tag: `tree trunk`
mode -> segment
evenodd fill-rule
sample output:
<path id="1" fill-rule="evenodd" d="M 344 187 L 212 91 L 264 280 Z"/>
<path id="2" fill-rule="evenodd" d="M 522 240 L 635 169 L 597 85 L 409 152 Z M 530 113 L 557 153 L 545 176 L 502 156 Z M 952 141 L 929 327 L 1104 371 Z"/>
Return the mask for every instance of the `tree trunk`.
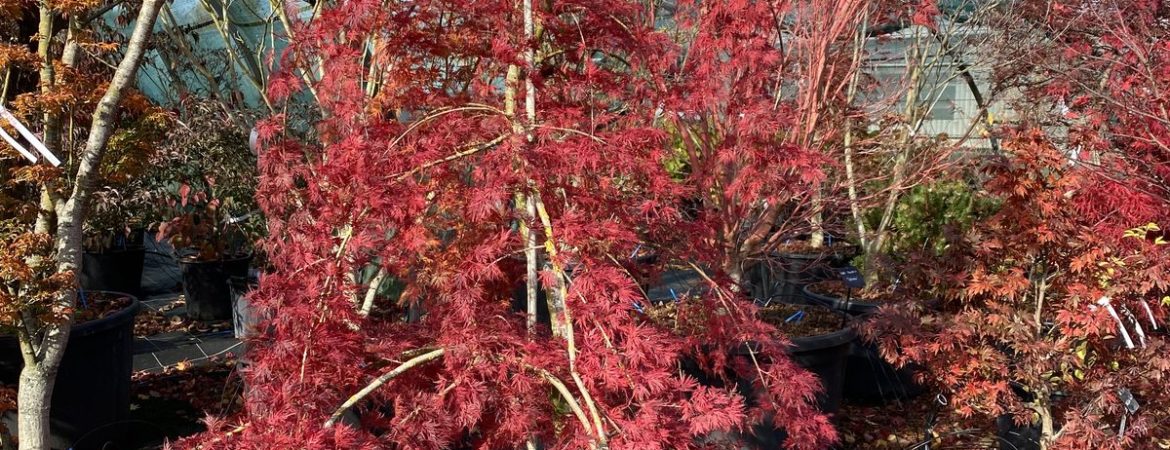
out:
<path id="1" fill-rule="evenodd" d="M 810 217 L 811 233 L 808 241 L 808 245 L 813 248 L 821 248 L 824 244 L 825 239 L 824 218 L 825 202 L 822 185 L 818 184 L 815 188 L 811 200 L 813 211 Z"/>
<path id="2" fill-rule="evenodd" d="M 56 206 L 57 220 L 56 248 L 57 258 L 57 272 L 62 273 L 75 273 L 80 267 L 83 225 L 94 178 L 98 172 L 106 145 L 113 132 L 116 109 L 127 87 L 133 82 L 143 56 L 148 39 L 163 0 L 144 0 L 140 10 L 126 52 L 94 113 L 85 148 L 79 159 L 71 195 L 66 201 Z M 18 392 L 18 426 L 19 446 L 20 450 L 45 450 L 49 448 L 49 413 L 55 377 L 69 337 L 72 322 L 71 318 L 62 321 L 44 324 L 44 335 L 37 346 L 32 342 L 25 342 L 35 353 L 34 364 L 29 364 L 22 370 Z M 72 309 L 76 293 L 72 288 L 58 294 L 53 308 L 60 311 Z M 22 335 L 23 340 L 31 340 L 29 336 Z M 44 41 L 49 37 L 41 35 Z"/>
<path id="3" fill-rule="evenodd" d="M 57 370 L 56 365 L 42 369 L 39 364 L 25 366 L 21 372 L 19 380 L 18 403 L 18 427 L 17 434 L 20 449 L 48 449 L 50 430 L 49 416 L 51 399 Z"/>

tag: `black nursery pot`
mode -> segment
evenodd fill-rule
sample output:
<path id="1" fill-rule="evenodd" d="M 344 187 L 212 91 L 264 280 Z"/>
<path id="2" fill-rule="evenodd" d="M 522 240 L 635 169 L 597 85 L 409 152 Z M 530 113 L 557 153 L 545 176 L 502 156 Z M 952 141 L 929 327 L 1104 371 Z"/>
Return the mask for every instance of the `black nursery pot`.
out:
<path id="1" fill-rule="evenodd" d="M 882 404 L 895 400 L 912 398 L 922 393 L 922 387 L 914 381 L 915 366 L 897 368 L 884 359 L 876 345 L 868 342 L 860 341 L 850 350 L 847 360 L 844 387 L 844 398 L 851 402 L 863 404 Z M 842 298 L 820 294 L 810 291 L 806 285 L 801 292 L 810 303 L 825 305 L 845 313 L 857 320 L 864 320 L 878 311 L 878 305 L 871 303 L 847 301 Z"/>
<path id="2" fill-rule="evenodd" d="M 998 448 L 1001 450 L 1040 450 L 1040 429 L 1036 426 L 1021 426 L 1016 423 L 1010 414 L 1005 414 L 997 418 L 996 423 L 997 430 L 996 437 L 999 443 Z"/>
<path id="3" fill-rule="evenodd" d="M 243 278 L 247 276 L 252 255 L 240 258 L 215 260 L 216 261 L 180 261 L 179 265 L 182 273 L 187 316 L 195 321 L 232 320 L 232 299 L 229 281 L 232 277 Z"/>
<path id="4" fill-rule="evenodd" d="M 105 317 L 74 325 L 59 368 L 51 403 L 51 431 L 54 437 L 67 441 L 73 450 L 107 449 L 108 443 L 118 441 L 126 430 L 122 425 L 130 415 L 130 394 L 133 348 L 133 320 L 141 306 L 135 296 L 116 292 L 106 292 L 131 298 L 130 305 Z M 0 336 L 0 382 L 14 386 L 18 383 L 23 360 L 16 336 Z"/>
<path id="5" fill-rule="evenodd" d="M 793 361 L 817 376 L 823 389 L 816 398 L 819 410 L 826 413 L 837 413 L 842 402 L 846 367 L 846 358 L 858 336 L 850 326 L 829 333 L 804 337 L 792 338 L 789 354 Z M 785 430 L 773 428 L 770 424 L 756 424 L 746 433 L 733 433 L 736 437 L 738 448 L 754 450 L 770 450 L 784 447 L 787 436 Z M 738 354 L 749 355 L 748 346 L 744 345 L 737 349 Z M 750 392 L 742 392 L 743 386 L 752 384 L 740 382 L 741 394 L 746 395 L 749 399 L 755 396 Z"/>
<path id="6" fill-rule="evenodd" d="M 847 358 L 857 337 L 856 331 L 851 328 L 846 328 L 827 334 L 793 338 L 790 354 L 795 362 L 818 376 L 824 389 L 817 399 L 821 412 L 834 413 L 838 411 L 843 398 Z"/>
<path id="7" fill-rule="evenodd" d="M 850 246 L 833 247 L 807 252 L 782 252 L 771 255 L 775 265 L 759 264 L 756 269 L 757 273 L 752 276 L 758 278 L 755 283 L 767 287 L 771 292 L 757 293 L 756 298 L 772 297 L 790 301 L 801 298 L 801 290 L 805 285 L 836 278 L 834 269 L 848 265 L 849 261 L 857 255 L 857 247 Z"/>
<path id="8" fill-rule="evenodd" d="M 82 259 L 82 269 L 78 278 L 82 288 L 88 290 L 102 290 L 128 293 L 136 296 L 141 295 L 141 282 L 146 252 L 144 246 L 139 246 L 96 253 L 84 252 Z"/>
<path id="9" fill-rule="evenodd" d="M 839 410 L 843 397 L 846 366 L 846 359 L 858 337 L 856 331 L 850 327 L 844 327 L 838 330 L 824 334 L 791 338 L 791 344 L 788 355 L 800 366 L 816 375 L 824 388 L 817 398 L 818 406 L 821 411 L 832 414 Z M 747 345 L 736 350 L 737 354 L 751 356 Z"/>
<path id="10" fill-rule="evenodd" d="M 245 295 L 258 286 L 258 280 L 251 277 L 232 277 L 229 282 L 231 294 L 234 336 L 238 339 L 252 338 L 256 335 L 261 318 Z"/>
<path id="11" fill-rule="evenodd" d="M 811 291 L 807 284 L 800 286 L 800 294 L 808 303 L 823 305 L 846 313 L 852 317 L 858 317 L 876 313 L 878 309 L 878 305 L 874 303 L 862 302 L 829 295 L 825 295 Z M 817 280 L 820 281 L 828 281 L 826 280 Z"/>
<path id="12" fill-rule="evenodd" d="M 913 380 L 915 368 L 910 366 L 899 368 L 894 366 L 883 358 L 875 344 L 861 341 L 849 353 L 846 360 L 846 370 L 843 396 L 852 403 L 877 405 L 887 403 L 891 401 L 912 398 L 923 393 L 922 387 Z"/>

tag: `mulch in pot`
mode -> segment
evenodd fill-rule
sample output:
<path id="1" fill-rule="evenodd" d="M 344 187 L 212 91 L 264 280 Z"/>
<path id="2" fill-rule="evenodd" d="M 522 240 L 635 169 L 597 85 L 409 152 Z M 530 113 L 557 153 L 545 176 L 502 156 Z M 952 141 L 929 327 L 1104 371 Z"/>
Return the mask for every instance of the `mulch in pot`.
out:
<path id="1" fill-rule="evenodd" d="M 897 301 L 897 297 L 884 290 L 874 289 L 848 289 L 841 280 L 828 280 L 809 284 L 807 288 L 810 292 L 829 297 L 845 299 L 848 294 L 851 301 L 879 304 L 888 304 Z"/>
<path id="2" fill-rule="evenodd" d="M 125 294 L 101 291 L 79 291 L 74 317 L 74 326 L 106 317 L 123 310 L 133 304 L 133 299 Z"/>
<path id="3" fill-rule="evenodd" d="M 843 328 L 842 317 L 825 309 L 808 305 L 773 304 L 759 308 L 759 316 L 763 321 L 773 325 L 790 337 L 816 336 L 835 332 Z M 797 315 L 803 313 L 803 317 Z"/>
<path id="4" fill-rule="evenodd" d="M 815 247 L 806 239 L 801 239 L 797 240 L 791 240 L 777 245 L 774 251 L 783 254 L 816 254 L 821 253 L 828 254 L 832 253 L 841 254 L 850 254 L 858 250 L 856 245 L 850 242 L 841 240 L 836 240 L 824 242 L 821 246 Z"/>

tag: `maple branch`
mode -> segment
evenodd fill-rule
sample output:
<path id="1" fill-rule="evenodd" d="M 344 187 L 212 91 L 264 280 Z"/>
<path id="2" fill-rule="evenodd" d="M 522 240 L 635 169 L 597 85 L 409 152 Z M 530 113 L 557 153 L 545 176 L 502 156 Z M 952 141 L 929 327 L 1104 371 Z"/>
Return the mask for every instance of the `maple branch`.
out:
<path id="1" fill-rule="evenodd" d="M 529 366 L 531 369 L 536 371 L 539 375 L 553 386 L 567 403 L 583 427 L 589 434 L 593 435 L 598 439 L 604 441 L 604 437 L 599 430 L 594 430 L 580 405 L 564 383 L 552 373 L 544 369 Z"/>
<path id="2" fill-rule="evenodd" d="M 466 148 L 454 154 L 441 159 L 428 162 L 400 174 L 392 176 L 396 182 L 401 181 L 419 172 L 430 168 L 466 157 L 491 148 L 503 142 L 509 135 L 505 134 L 497 137 L 487 142 Z"/>
<path id="3" fill-rule="evenodd" d="M 331 428 L 341 417 L 344 413 L 379 387 L 410 369 L 430 361 L 437 359 L 445 353 L 446 348 L 439 348 L 429 352 L 416 356 L 377 378 L 364 388 L 350 397 L 340 406 L 339 406 L 323 425 L 326 428 Z"/>
<path id="4" fill-rule="evenodd" d="M 566 283 L 567 277 L 558 260 L 554 234 L 550 217 L 544 205 L 539 192 L 533 192 L 532 200 L 543 225 L 546 239 L 545 244 L 554 273 L 557 278 L 557 283 L 555 295 L 549 295 L 556 302 L 563 317 L 561 333 L 567 344 L 568 355 L 570 372 L 585 402 L 589 405 L 591 414 L 597 428 L 597 438 L 603 445 L 606 441 L 605 434 L 600 415 L 587 388 L 577 372 L 576 363 L 576 347 L 573 324 L 570 311 L 566 301 L 567 292 Z M 550 309 L 550 313 L 555 312 Z"/>
<path id="5" fill-rule="evenodd" d="M 416 121 L 412 122 L 402 133 L 395 137 L 387 147 L 387 151 L 393 148 L 405 138 L 410 133 L 428 122 L 449 114 L 466 111 L 486 111 L 507 116 L 507 113 L 489 105 L 479 104 L 470 104 L 467 106 L 440 109 L 425 116 Z"/>
<path id="6" fill-rule="evenodd" d="M 642 288 L 641 284 L 637 282 L 637 280 L 630 271 L 620 264 L 615 257 L 607 253 L 606 256 L 609 259 L 614 263 L 616 267 L 622 269 L 638 288 L 640 293 L 646 298 L 648 299 L 649 297 L 648 293 Z"/>
<path id="7" fill-rule="evenodd" d="M 608 144 L 608 142 L 601 138 L 591 133 L 586 132 L 574 129 L 547 125 L 541 124 L 543 125 L 536 125 L 537 127 L 550 129 L 552 130 L 565 132 L 570 134 L 574 134 L 588 138 L 598 143 L 603 144 Z"/>
<path id="8" fill-rule="evenodd" d="M 565 303 L 566 293 L 566 286 L 564 281 L 566 277 L 558 259 L 558 252 L 550 216 L 543 203 L 539 192 L 534 191 L 531 197 L 541 222 L 545 236 L 544 246 L 557 281 L 553 294 L 549 296 L 553 304 L 550 313 L 561 315 L 562 324 L 554 329 L 554 334 L 562 334 L 567 343 L 568 358 L 571 366 L 575 364 L 577 350 L 574 337 L 570 311 Z"/>
<path id="9" fill-rule="evenodd" d="M 741 310 L 736 302 L 727 303 L 725 294 L 722 292 L 722 288 L 701 268 L 692 262 L 686 263 L 711 286 L 716 296 L 725 307 L 736 310 L 738 312 Z"/>
<path id="10" fill-rule="evenodd" d="M 850 210 L 857 230 L 859 242 L 863 248 L 867 248 L 867 234 L 857 190 L 858 183 L 855 174 L 853 157 L 854 151 L 854 144 L 853 115 L 846 115 L 845 120 L 843 142 L 843 162 L 847 187 L 847 193 L 850 205 Z M 868 30 L 868 25 L 870 9 L 865 7 L 865 15 L 861 22 L 860 28 L 854 39 L 853 64 L 856 66 L 860 64 Z M 847 89 L 846 104 L 854 104 L 862 72 L 861 70 L 854 70 Z"/>
<path id="11" fill-rule="evenodd" d="M 379 265 L 379 268 L 375 275 L 370 282 L 364 297 L 359 313 L 362 316 L 368 316 L 372 308 L 378 289 L 388 274 L 385 266 Z"/>
<path id="12" fill-rule="evenodd" d="M 605 436 L 604 426 L 601 420 L 601 415 L 586 387 L 584 382 L 577 371 L 574 369 L 569 372 L 580 391 L 592 418 L 594 422 L 594 426 L 601 442 L 605 442 L 604 434 Z"/>
<path id="13" fill-rule="evenodd" d="M 110 11 L 126 2 L 126 0 L 118 0 L 109 3 L 101 7 L 90 12 L 79 20 L 79 24 L 88 24 L 100 18 Z"/>

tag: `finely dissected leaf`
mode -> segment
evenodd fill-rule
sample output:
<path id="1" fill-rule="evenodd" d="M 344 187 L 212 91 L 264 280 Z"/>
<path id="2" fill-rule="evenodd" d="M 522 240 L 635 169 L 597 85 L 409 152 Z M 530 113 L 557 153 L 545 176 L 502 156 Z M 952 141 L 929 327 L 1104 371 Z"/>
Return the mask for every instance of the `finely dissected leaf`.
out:
<path id="1" fill-rule="evenodd" d="M 300 24 L 284 57 L 286 74 L 274 76 L 268 92 L 289 105 L 288 112 L 259 124 L 261 184 L 256 195 L 270 223 L 265 249 L 274 267 L 250 298 L 269 318 L 269 334 L 253 342 L 246 427 L 227 438 L 216 429 L 185 443 L 213 448 L 516 448 L 533 438 L 556 450 L 599 447 L 634 450 L 695 448 L 714 431 L 738 431 L 765 420 L 787 430 L 794 448 L 822 448 L 836 439 L 831 423 L 814 406 L 817 379 L 787 359 L 785 337 L 756 317 L 753 303 L 726 288 L 735 284 L 723 268 L 711 272 L 723 289 L 695 300 L 684 332 L 649 320 L 634 310 L 634 302 L 649 304 L 640 285 L 657 277 L 670 257 L 718 268 L 727 255 L 715 243 L 720 220 L 739 221 L 732 215 L 687 219 L 682 205 L 699 194 L 735 198 L 729 213 L 749 211 L 763 198 L 779 202 L 798 196 L 823 177 L 818 154 L 776 133 L 793 122 L 792 106 L 774 107 L 771 76 L 786 63 L 771 43 L 778 26 L 761 2 L 681 2 L 676 18 L 694 18 L 700 44 L 674 41 L 668 30 L 655 29 L 657 11 L 629 0 L 533 3 L 539 34 L 528 40 L 517 2 L 345 0 L 325 7 L 311 22 Z M 702 163 L 735 178 L 724 186 L 715 172 L 680 181 L 662 165 L 671 136 L 661 118 L 698 110 L 713 117 L 724 100 L 745 114 L 718 134 L 727 137 Z M 520 222 L 532 233 L 545 262 L 537 271 L 543 297 L 564 299 L 549 308 L 553 323 L 572 327 L 572 339 L 543 325 L 529 332 L 524 317 L 511 306 L 526 277 Z M 699 385 L 680 369 L 683 358 L 699 361 L 697 371 L 726 385 L 740 378 L 760 378 L 757 396 L 748 400 L 733 390 Z M 336 420 L 330 419 L 344 402 L 379 376 L 386 379 Z M 716 93 L 719 76 L 746 70 L 743 89 Z M 641 264 L 628 255 L 641 244 L 664 258 L 659 264 Z M 760 342 L 759 366 L 730 351 L 748 342 Z M 393 299 L 371 284 L 380 271 L 400 287 Z M 695 74 L 680 65 L 689 44 L 697 56 Z M 311 97 L 319 111 L 301 116 L 296 102 Z M 525 107 L 528 80 L 535 95 L 531 121 Z M 839 31 L 819 38 L 828 44 L 849 34 Z M 430 349 L 443 349 L 441 356 L 417 362 Z M 534 66 L 525 62 L 525 48 L 536 51 Z M 359 311 L 367 294 L 373 299 L 367 315 Z M 728 64 L 718 62 L 725 51 L 733 52 Z M 304 92 L 305 73 L 314 92 Z"/>

